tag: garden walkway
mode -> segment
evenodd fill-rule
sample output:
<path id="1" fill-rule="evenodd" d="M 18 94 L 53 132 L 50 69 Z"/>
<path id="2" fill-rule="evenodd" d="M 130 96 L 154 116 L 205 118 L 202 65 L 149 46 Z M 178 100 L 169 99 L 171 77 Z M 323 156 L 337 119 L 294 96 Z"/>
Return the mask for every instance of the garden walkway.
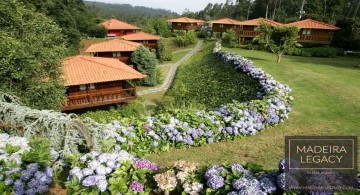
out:
<path id="1" fill-rule="evenodd" d="M 175 76 L 176 71 L 178 67 L 179 66 L 186 61 L 194 54 L 198 51 L 203 43 L 203 40 L 199 40 L 195 47 L 185 56 L 179 61 L 173 64 L 172 65 L 168 74 L 167 74 L 165 79 L 161 86 L 154 88 L 138 92 L 137 91 L 137 95 L 142 95 L 159 92 L 165 90 L 167 90 L 170 86 Z"/>

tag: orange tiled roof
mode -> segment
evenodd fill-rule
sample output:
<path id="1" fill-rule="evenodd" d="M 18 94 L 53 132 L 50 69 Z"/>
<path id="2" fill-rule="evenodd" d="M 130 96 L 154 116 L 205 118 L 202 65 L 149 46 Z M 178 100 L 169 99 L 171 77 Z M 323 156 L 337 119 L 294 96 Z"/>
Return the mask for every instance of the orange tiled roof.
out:
<path id="1" fill-rule="evenodd" d="M 204 23 L 205 21 L 197 19 L 194 19 L 186 17 L 181 17 L 179 18 L 167 20 L 167 22 L 171 22 L 186 23 Z"/>
<path id="2" fill-rule="evenodd" d="M 139 33 L 134 33 L 129 35 L 125 35 L 121 37 L 125 40 L 131 41 L 148 40 L 160 40 L 162 37 L 155 35 L 143 32 L 137 32 Z"/>
<path id="3" fill-rule="evenodd" d="M 337 30 L 341 29 L 337 27 L 329 24 L 314 20 L 310 19 L 307 19 L 303 20 L 287 24 L 285 25 L 290 26 L 295 26 L 299 28 L 314 29 L 320 29 L 333 30 Z"/>
<path id="4" fill-rule="evenodd" d="M 70 86 L 84 84 L 96 83 L 113 81 L 124 80 L 137 79 L 147 77 L 117 59 L 111 58 L 94 57 L 77 55 L 73 57 L 68 58 L 62 61 L 62 69 L 64 74 L 65 86 Z"/>
<path id="5" fill-rule="evenodd" d="M 225 24 L 237 25 L 241 25 L 241 22 L 233 19 L 227 18 L 222 18 L 224 19 L 213 20 L 208 22 L 208 23 L 212 23 Z"/>
<path id="6" fill-rule="evenodd" d="M 130 51 L 134 51 L 142 44 L 138 43 L 125 40 L 115 39 L 114 39 L 112 40 L 93 44 L 86 49 L 86 52 L 111 52 Z"/>
<path id="7" fill-rule="evenodd" d="M 241 23 L 240 21 L 241 25 L 248 26 L 259 26 L 261 20 L 265 21 L 264 22 L 269 24 L 273 26 L 278 26 L 283 24 L 281 23 L 279 23 L 272 20 L 262 18 L 259 18 L 250 20 L 245 21 L 241 21 Z"/>
<path id="8" fill-rule="evenodd" d="M 106 21 L 105 21 L 99 24 L 103 26 L 109 30 L 140 30 L 142 29 L 138 27 L 116 19 L 111 19 Z"/>

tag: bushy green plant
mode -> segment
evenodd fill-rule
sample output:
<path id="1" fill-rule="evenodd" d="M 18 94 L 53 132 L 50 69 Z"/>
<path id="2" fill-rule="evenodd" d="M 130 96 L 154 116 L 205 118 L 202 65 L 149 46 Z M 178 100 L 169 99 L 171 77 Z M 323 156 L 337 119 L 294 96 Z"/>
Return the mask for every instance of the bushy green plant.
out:
<path id="1" fill-rule="evenodd" d="M 157 83 L 158 85 L 163 83 L 164 79 L 163 71 L 159 68 L 156 69 L 157 79 Z"/>
<path id="2" fill-rule="evenodd" d="M 224 46 L 233 47 L 237 47 L 239 44 L 238 38 L 235 31 L 232 29 L 228 29 L 225 34 L 223 38 L 222 39 L 222 43 L 224 43 Z"/>
<path id="3" fill-rule="evenodd" d="M 313 47 L 311 48 L 292 48 L 287 51 L 286 54 L 291 55 L 297 56 L 312 57 L 333 57 L 338 55 L 341 50 L 331 47 Z"/>
<path id="4" fill-rule="evenodd" d="M 141 78 L 138 82 L 139 85 L 150 86 L 154 86 L 157 84 L 157 80 L 156 69 L 157 61 L 155 55 L 146 48 L 143 46 L 141 46 L 133 52 L 131 57 L 131 61 L 135 64 L 136 69 L 147 76 L 146 78 L 142 79 Z"/>
<path id="5" fill-rule="evenodd" d="M 156 53 L 157 57 L 160 62 L 167 61 L 171 61 L 173 57 L 172 53 L 170 49 L 167 44 L 166 44 L 164 40 L 159 40 L 157 45 L 157 49 Z"/>
<path id="6" fill-rule="evenodd" d="M 141 118 L 147 115 L 147 111 L 144 104 L 144 100 L 143 99 L 139 97 L 137 100 L 129 102 L 127 104 L 115 107 L 112 107 L 108 110 L 101 110 L 93 111 L 85 112 L 87 113 L 81 115 L 82 119 L 87 117 L 91 118 L 100 123 L 109 123 L 115 120 L 120 120 L 125 117 L 126 118 Z"/>
<path id="7" fill-rule="evenodd" d="M 178 35 L 176 35 L 176 42 L 179 47 L 186 47 L 186 46 L 194 44 L 197 40 L 197 37 L 195 32 L 191 31 L 187 32 L 183 31 L 180 31 Z"/>

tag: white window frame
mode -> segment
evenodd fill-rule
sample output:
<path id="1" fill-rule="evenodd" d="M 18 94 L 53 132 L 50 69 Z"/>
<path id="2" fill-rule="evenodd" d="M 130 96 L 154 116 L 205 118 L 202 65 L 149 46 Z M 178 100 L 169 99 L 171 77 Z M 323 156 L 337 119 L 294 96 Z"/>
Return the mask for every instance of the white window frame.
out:
<path id="1" fill-rule="evenodd" d="M 225 26 L 222 24 L 220 24 L 219 27 L 222 28 Z"/>
<path id="2" fill-rule="evenodd" d="M 80 91 L 85 91 L 86 89 L 86 84 L 80 84 L 79 87 Z"/>
<path id="3" fill-rule="evenodd" d="M 94 83 L 90 83 L 89 85 L 89 89 L 95 89 L 95 84 Z"/>
<path id="4" fill-rule="evenodd" d="M 303 29 L 302 32 L 303 35 L 310 35 L 311 33 L 311 29 Z"/>
<path id="5" fill-rule="evenodd" d="M 181 23 L 179 22 L 178 21 L 177 26 L 181 26 Z"/>

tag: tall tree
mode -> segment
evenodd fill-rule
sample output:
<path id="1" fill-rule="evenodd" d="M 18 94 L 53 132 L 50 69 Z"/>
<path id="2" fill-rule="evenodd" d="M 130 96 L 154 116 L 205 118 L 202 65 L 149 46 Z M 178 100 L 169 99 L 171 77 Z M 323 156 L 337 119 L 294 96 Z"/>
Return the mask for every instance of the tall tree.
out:
<path id="1" fill-rule="evenodd" d="M 263 44 L 271 50 L 277 57 L 278 64 L 281 60 L 282 55 L 289 49 L 294 47 L 296 46 L 299 29 L 297 27 L 277 26 L 274 27 L 270 25 L 265 23 L 261 23 L 261 25 L 257 28 L 260 33 L 256 38 L 259 42 Z"/>
<path id="2" fill-rule="evenodd" d="M 65 42 L 62 36 L 60 27 L 50 19 L 44 15 L 26 7 L 22 4 L 15 0 L 2 0 L 0 3 L 0 11 L 1 15 L 0 20 L 0 35 L 1 39 L 0 44 L 0 81 L 1 79 L 0 91 L 13 93 L 21 98 L 22 102 L 30 107 L 42 109 L 59 109 L 64 99 L 65 89 L 61 77 L 61 67 L 60 60 L 66 55 Z"/>
<path id="3" fill-rule="evenodd" d="M 151 86 L 155 86 L 157 83 L 156 67 L 157 61 L 155 55 L 146 48 L 144 46 L 140 46 L 137 50 L 134 51 L 131 57 L 131 61 L 135 64 L 137 70 L 146 75 L 147 75 L 147 77 L 143 79 L 142 78 L 139 82 L 140 85 Z"/>

